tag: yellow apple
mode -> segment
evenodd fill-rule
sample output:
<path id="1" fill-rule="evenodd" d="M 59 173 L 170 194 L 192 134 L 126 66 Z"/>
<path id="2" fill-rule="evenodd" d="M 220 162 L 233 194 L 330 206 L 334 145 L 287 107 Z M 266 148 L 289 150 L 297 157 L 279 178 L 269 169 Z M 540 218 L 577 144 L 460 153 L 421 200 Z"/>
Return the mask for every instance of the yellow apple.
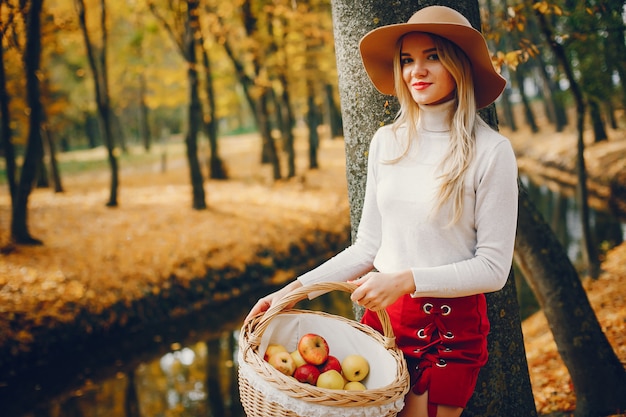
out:
<path id="1" fill-rule="evenodd" d="M 369 371 L 369 364 L 367 360 L 362 356 L 357 354 L 353 354 L 345 357 L 341 363 L 343 373 L 346 379 L 350 381 L 361 381 L 368 375 Z"/>
<path id="2" fill-rule="evenodd" d="M 264 356 L 264 360 L 269 361 L 269 358 L 276 353 L 281 352 L 287 352 L 287 350 L 283 345 L 277 344 L 269 344 L 265 352 Z"/>
<path id="3" fill-rule="evenodd" d="M 316 385 L 317 387 L 331 389 L 336 389 L 338 390 L 343 389 L 344 386 L 343 377 L 338 371 L 334 370 L 330 370 L 320 374 L 317 380 Z"/>
<path id="4" fill-rule="evenodd" d="M 298 350 L 296 349 L 295 351 L 291 352 L 291 355 L 294 360 L 296 367 L 299 367 L 305 364 L 306 364 L 306 362 L 302 357 Z"/>
<path id="5" fill-rule="evenodd" d="M 344 385 L 344 390 L 351 391 L 363 391 L 367 389 L 364 384 L 358 381 L 350 381 Z"/>
<path id="6" fill-rule="evenodd" d="M 280 372 L 288 376 L 292 376 L 296 368 L 294 361 L 290 354 L 286 351 L 282 351 L 275 353 L 269 357 L 268 363 L 278 370 Z"/>

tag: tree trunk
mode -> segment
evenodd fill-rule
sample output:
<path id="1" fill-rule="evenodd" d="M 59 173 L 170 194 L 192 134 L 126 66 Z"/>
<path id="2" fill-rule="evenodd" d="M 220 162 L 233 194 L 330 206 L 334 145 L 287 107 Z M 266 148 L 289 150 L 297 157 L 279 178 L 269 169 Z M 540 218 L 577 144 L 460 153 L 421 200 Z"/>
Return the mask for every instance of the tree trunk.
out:
<path id="1" fill-rule="evenodd" d="M 185 37 L 185 44 L 186 52 L 185 57 L 187 61 L 187 71 L 189 86 L 188 129 L 185 139 L 186 147 L 186 154 L 189 166 L 191 184 L 192 186 L 192 205 L 193 209 L 200 210 L 206 209 L 206 203 L 202 172 L 201 171 L 197 153 L 197 138 L 200 127 L 201 105 L 198 90 L 199 81 L 198 79 L 195 35 L 198 23 L 198 0 L 187 0 L 187 21 Z"/>
<path id="2" fill-rule="evenodd" d="M 562 132 L 565 127 L 568 123 L 568 119 L 563 102 L 563 94 L 558 82 L 554 81 L 559 79 L 559 74 L 553 77 L 550 76 L 547 71 L 548 65 L 544 59 L 544 55 L 538 54 L 534 60 L 537 68 L 543 81 L 542 88 L 545 97 L 548 98 L 549 103 L 546 105 L 548 117 L 554 124 L 557 132 Z M 530 34 L 533 44 L 537 45 L 541 44 L 540 31 L 533 19 L 528 19 L 528 33 Z"/>
<path id="3" fill-rule="evenodd" d="M 148 152 L 150 151 L 152 143 L 152 137 L 150 128 L 149 117 L 149 108 L 146 102 L 147 86 L 146 78 L 143 72 L 139 74 L 139 81 L 140 95 L 139 99 L 140 113 L 140 132 L 143 146 L 145 151 Z"/>
<path id="4" fill-rule="evenodd" d="M 108 79 L 106 68 L 106 41 L 107 37 L 106 20 L 106 7 L 105 0 L 100 0 L 101 12 L 101 18 L 102 44 L 99 52 L 97 62 L 93 45 L 90 39 L 88 29 L 86 24 L 85 7 L 83 0 L 76 0 L 75 2 L 89 62 L 93 75 L 95 93 L 97 106 L 107 152 L 108 160 L 111 171 L 111 182 L 109 199 L 105 206 L 114 207 L 118 207 L 117 197 L 119 182 L 119 172 L 117 161 L 114 150 L 114 145 L 109 98 Z"/>
<path id="5" fill-rule="evenodd" d="M 138 395 L 136 387 L 135 376 L 135 371 L 131 370 L 126 374 L 127 378 L 127 385 L 125 393 L 124 405 L 125 413 L 125 417 L 139 417 L 141 416 L 140 412 Z"/>
<path id="6" fill-rule="evenodd" d="M 334 90 L 332 84 L 325 84 L 326 99 L 328 104 L 329 114 L 330 138 L 333 139 L 344 134 L 343 129 L 343 122 L 341 114 L 339 107 L 336 103 L 334 96 Z"/>
<path id="7" fill-rule="evenodd" d="M 54 193 L 60 193 L 64 191 L 62 185 L 56 157 L 56 149 L 55 145 L 54 140 L 49 128 L 45 122 L 42 126 L 42 135 L 44 140 L 44 144 L 46 149 L 49 156 L 50 172 L 54 186 Z"/>
<path id="8" fill-rule="evenodd" d="M 311 79 L 307 81 L 308 98 L 307 102 L 308 106 L 307 117 L 309 144 L 309 169 L 318 169 L 319 167 L 318 159 L 319 139 L 318 127 L 320 123 L 319 113 L 316 102 L 314 83 Z"/>
<path id="9" fill-rule="evenodd" d="M 208 138 L 210 151 L 209 160 L 209 177 L 212 179 L 227 179 L 227 173 L 223 162 L 219 155 L 218 136 L 218 124 L 215 95 L 212 73 L 212 67 L 208 49 L 204 44 L 204 38 L 200 35 L 198 39 L 198 45 L 202 53 L 202 57 L 205 76 L 205 90 L 207 102 L 207 108 L 208 114 L 204 123 L 205 130 Z M 197 30 L 200 34 L 200 29 Z"/>
<path id="10" fill-rule="evenodd" d="M 27 215 L 28 211 L 28 201 L 37 172 L 37 166 L 43 155 L 43 148 L 41 134 L 42 109 L 40 93 L 40 86 L 37 74 L 40 69 L 41 47 L 41 13 L 43 0 L 31 0 L 27 13 L 26 30 L 26 42 L 24 54 L 24 61 L 26 81 L 26 99 L 30 111 L 29 116 L 28 139 L 19 182 L 15 191 L 15 198 L 12 208 L 11 231 L 11 239 L 14 243 L 28 245 L 41 245 L 42 241 L 31 236 L 28 229 Z"/>
<path id="11" fill-rule="evenodd" d="M 578 276 L 562 247 L 534 209 L 528 200 L 522 200 L 520 207 L 520 225 L 518 229 L 516 258 L 536 293 L 538 300 L 542 305 L 551 328 L 559 351 L 573 381 L 577 402 L 575 416 L 600 416 L 626 409 L 626 399 L 623 395 L 626 390 L 626 373 L 603 333 L 582 287 Z M 540 26 L 559 62 L 568 76 L 577 107 L 579 198 L 583 199 L 581 212 L 588 216 L 586 200 L 585 172 L 583 152 L 584 102 L 563 48 L 552 40 L 552 34 L 545 18 L 541 13 L 537 13 Z M 588 221 L 583 221 L 583 227 L 588 227 Z M 583 229 L 583 235 L 590 232 Z M 594 271 L 590 265 L 592 277 Z"/>
<path id="12" fill-rule="evenodd" d="M 523 187 L 520 194 L 520 225 L 516 239 L 516 260 L 532 288 L 545 314 L 556 342 L 559 353 L 568 369 L 573 382 L 577 401 L 575 416 L 601 416 L 615 413 L 626 408 L 626 399 L 623 394 L 626 390 L 626 372 L 611 347 L 597 322 L 595 314 L 588 301 L 584 288 L 562 245 L 557 241 L 554 234 L 530 201 Z"/>
<path id="13" fill-rule="evenodd" d="M 9 195 L 11 196 L 12 206 L 15 202 L 17 185 L 16 178 L 16 174 L 17 170 L 15 158 L 15 150 L 12 141 L 11 119 L 10 108 L 10 97 L 7 91 L 7 86 L 6 71 L 4 57 L 4 49 L 2 46 L 0 36 L 0 140 L 1 148 L 4 154 Z M 0 12 L 0 19 L 2 19 L 2 15 Z"/>
<path id="14" fill-rule="evenodd" d="M 296 163 L 295 140 L 293 130 L 295 122 L 294 112 L 292 108 L 289 88 L 288 87 L 288 81 L 285 76 L 284 71 L 281 75 L 281 82 L 284 87 L 281 96 L 280 100 L 282 104 L 280 107 L 283 115 L 281 125 L 282 135 L 284 139 L 284 150 L 287 155 L 287 178 L 292 178 L 296 176 Z M 285 63 L 285 72 L 287 68 Z"/>
<path id="15" fill-rule="evenodd" d="M 404 22 L 419 8 L 414 1 L 397 1 L 392 4 L 380 1 L 334 0 L 332 4 L 340 94 L 342 107 L 346 148 L 346 163 L 352 232 L 354 237 L 359 223 L 365 188 L 368 146 L 372 137 L 381 124 L 390 122 L 394 115 L 387 101 L 392 99 L 376 92 L 364 72 L 358 50 L 358 42 L 367 31 L 374 28 L 375 15 L 378 25 Z M 464 413 L 465 416 L 536 416 L 522 336 L 518 305 L 512 273 L 504 290 L 488 295 L 489 314 L 492 330 L 489 338 L 490 360 L 480 374 L 476 392 Z M 461 9 L 478 26 L 479 8 L 476 0 L 429 2 Z M 492 108 L 491 117 L 496 118 Z M 360 318 L 360 310 L 355 313 Z"/>
<path id="16" fill-rule="evenodd" d="M 532 133 L 537 133 L 539 129 L 535 120 L 535 117 L 529 102 L 526 92 L 525 85 L 524 64 L 520 64 L 514 72 L 515 76 L 516 82 L 518 86 L 520 96 L 524 110 L 525 119 L 527 124 L 530 128 Z"/>
<path id="17" fill-rule="evenodd" d="M 261 163 L 271 162 L 273 166 L 273 178 L 277 180 L 281 179 L 281 175 L 280 162 L 276 148 L 275 142 L 271 134 L 271 129 L 269 119 L 268 96 L 271 92 L 267 86 L 257 99 L 253 97 L 251 90 L 255 85 L 255 80 L 247 75 L 245 67 L 242 61 L 238 59 L 229 40 L 225 39 L 223 46 L 234 66 L 236 75 L 243 88 L 246 99 L 255 118 L 256 123 L 262 139 L 262 148 Z M 241 9 L 245 28 L 248 37 L 253 38 L 257 29 L 257 20 L 253 14 L 251 8 L 251 2 L 248 0 L 243 2 Z M 259 60 L 261 52 L 257 51 L 253 65 L 255 69 L 254 77 L 259 74 L 261 66 Z M 222 22 L 223 25 L 228 26 Z"/>
<path id="18" fill-rule="evenodd" d="M 601 111 L 600 104 L 597 99 L 591 98 L 589 100 L 590 116 L 592 124 L 592 128 L 594 137 L 594 143 L 605 141 L 608 139 L 604 121 L 602 117 Z"/>
<path id="19" fill-rule="evenodd" d="M 577 187 L 577 196 L 580 207 L 582 234 L 582 252 L 588 267 L 589 275 L 594 279 L 598 277 L 600 268 L 597 250 L 592 238 L 589 223 L 589 211 L 590 212 L 588 199 L 587 176 L 584 154 L 584 135 L 585 103 L 581 89 L 574 75 L 573 69 L 567 57 L 564 47 L 559 43 L 555 41 L 552 30 L 548 24 L 546 17 L 536 9 L 536 15 L 539 22 L 540 28 L 557 60 L 558 64 L 562 67 L 569 82 L 571 91 L 574 98 L 576 107 L 577 129 L 577 153 L 576 157 L 577 175 L 578 180 Z"/>

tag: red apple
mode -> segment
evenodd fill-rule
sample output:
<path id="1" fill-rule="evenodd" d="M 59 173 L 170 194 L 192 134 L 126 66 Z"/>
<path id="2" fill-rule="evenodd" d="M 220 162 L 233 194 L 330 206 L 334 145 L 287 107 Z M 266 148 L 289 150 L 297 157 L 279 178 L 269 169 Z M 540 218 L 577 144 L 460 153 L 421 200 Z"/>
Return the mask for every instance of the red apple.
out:
<path id="1" fill-rule="evenodd" d="M 304 364 L 296 368 L 296 369 L 293 375 L 299 382 L 306 383 L 313 385 L 316 385 L 319 376 L 321 372 L 315 365 L 308 364 Z"/>
<path id="2" fill-rule="evenodd" d="M 269 358 L 268 363 L 285 375 L 292 376 L 296 368 L 294 361 L 291 355 L 286 351 L 282 351 L 275 353 Z"/>
<path id="3" fill-rule="evenodd" d="M 341 373 L 342 371 L 341 362 L 335 356 L 329 355 L 327 359 L 323 364 L 319 366 L 320 370 L 322 373 L 327 371 L 333 369 Z"/>
<path id="4" fill-rule="evenodd" d="M 327 360 L 329 353 L 329 347 L 325 339 L 320 335 L 312 333 L 309 333 L 302 336 L 298 344 L 297 348 L 302 357 L 307 363 L 315 365 L 321 365 Z"/>

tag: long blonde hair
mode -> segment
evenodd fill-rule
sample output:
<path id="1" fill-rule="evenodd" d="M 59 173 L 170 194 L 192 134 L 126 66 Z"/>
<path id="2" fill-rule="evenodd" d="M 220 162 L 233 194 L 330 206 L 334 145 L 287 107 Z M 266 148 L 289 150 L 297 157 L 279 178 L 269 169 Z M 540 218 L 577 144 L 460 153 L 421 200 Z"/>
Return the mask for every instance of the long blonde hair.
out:
<path id="1" fill-rule="evenodd" d="M 451 132 L 450 151 L 441 164 L 443 173 L 440 177 L 442 181 L 435 210 L 439 210 L 448 200 L 452 202 L 453 213 L 450 224 L 456 223 L 461 216 L 463 210 L 464 186 L 465 175 L 474 157 L 474 134 L 478 117 L 474 93 L 474 85 L 470 61 L 462 50 L 454 44 L 446 39 L 436 35 L 428 34 L 433 40 L 441 63 L 450 73 L 456 84 L 456 107 L 451 120 Z M 417 121 L 420 115 L 419 107 L 415 102 L 403 80 L 400 56 L 403 37 L 397 41 L 394 62 L 394 75 L 395 89 L 400 106 L 393 128 L 396 133 L 399 126 L 405 126 L 407 134 L 405 150 L 401 156 L 392 162 L 398 161 L 408 154 L 412 142 L 411 138 L 417 138 Z"/>

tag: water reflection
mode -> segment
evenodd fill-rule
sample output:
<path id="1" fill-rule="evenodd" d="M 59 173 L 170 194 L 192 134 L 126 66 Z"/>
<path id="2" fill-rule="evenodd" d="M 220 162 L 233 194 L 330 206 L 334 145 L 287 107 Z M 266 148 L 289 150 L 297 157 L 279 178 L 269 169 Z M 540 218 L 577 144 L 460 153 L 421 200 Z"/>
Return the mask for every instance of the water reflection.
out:
<path id="1" fill-rule="evenodd" d="M 49 386 L 52 397 L 25 413 L 3 414 L 9 417 L 188 417 L 245 417 L 238 395 L 236 352 L 238 331 L 251 302 L 238 301 L 234 307 L 186 318 L 184 323 L 170 323 L 176 330 L 171 337 L 164 337 L 160 332 L 155 339 L 161 347 L 146 355 L 145 344 L 136 343 L 135 355 L 122 361 L 123 365 L 91 365 L 108 368 L 101 372 L 89 372 L 81 379 L 81 384 L 63 388 L 60 394 Z M 544 185 L 537 186 L 522 177 L 532 200 L 550 224 L 575 265 L 581 261 L 581 230 L 577 204 L 570 194 L 556 192 Z M 594 239 L 601 249 L 607 249 L 621 243 L 626 232 L 625 225 L 602 208 L 594 207 L 591 211 L 591 221 Z M 314 300 L 299 303 L 298 308 L 328 312 L 350 318 L 354 317 L 348 294 L 334 292 Z M 517 279 L 523 318 L 538 308 L 532 294 L 522 279 Z M 21 393 L 28 399 L 34 391 Z M 34 390 L 41 390 L 43 385 L 36 383 Z"/>
<path id="2" fill-rule="evenodd" d="M 214 323 L 215 327 L 206 339 L 183 344 L 176 342 L 171 344 L 169 352 L 141 362 L 125 372 L 119 371 L 114 376 L 97 380 L 89 379 L 78 388 L 73 389 L 46 402 L 30 412 L 19 414 L 24 417 L 137 417 L 141 416 L 152 417 L 245 417 L 244 412 L 239 400 L 239 394 L 236 364 L 238 332 L 241 325 L 239 321 L 235 323 Z M 353 314 L 349 295 L 341 292 L 334 292 L 310 301 L 306 300 L 299 303 L 297 307 L 309 310 L 324 311 L 351 318 Z M 239 318 L 248 310 L 248 305 L 240 305 Z"/>
<path id="3" fill-rule="evenodd" d="M 564 247 L 571 261 L 578 267 L 582 268 L 582 249 L 581 245 L 582 231 L 579 202 L 575 199 L 572 189 L 556 189 L 554 185 L 550 186 L 546 184 L 535 184 L 523 175 L 521 179 L 528 191 L 529 197 L 543 215 L 544 219 L 549 223 L 556 236 Z M 595 202 L 590 208 L 590 223 L 593 242 L 599 249 L 601 253 L 622 243 L 626 235 L 626 225 L 610 212 L 605 202 Z"/>

